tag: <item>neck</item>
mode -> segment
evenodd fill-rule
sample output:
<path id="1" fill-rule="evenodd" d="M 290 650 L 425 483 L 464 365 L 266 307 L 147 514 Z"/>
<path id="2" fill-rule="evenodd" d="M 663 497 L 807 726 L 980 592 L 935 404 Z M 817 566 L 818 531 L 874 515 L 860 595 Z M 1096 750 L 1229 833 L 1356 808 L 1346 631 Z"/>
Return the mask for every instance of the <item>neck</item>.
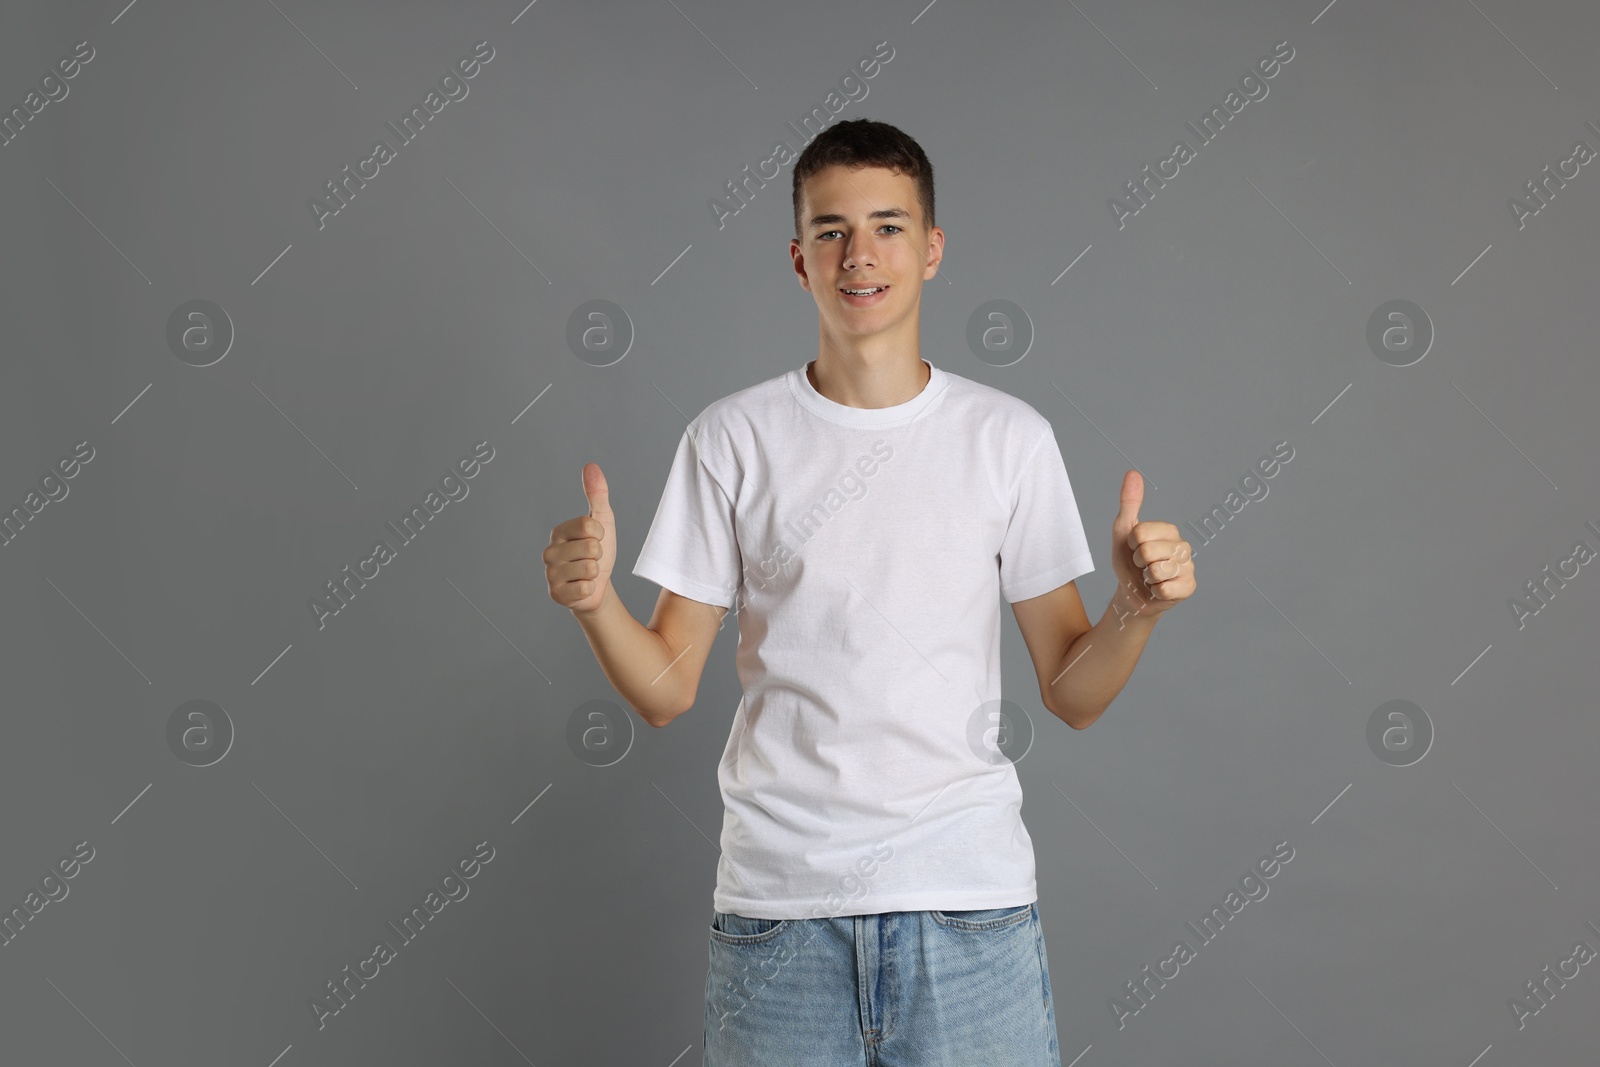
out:
<path id="1" fill-rule="evenodd" d="M 808 379 L 819 394 L 831 401 L 849 407 L 869 409 L 891 407 L 906 403 L 918 396 L 931 380 L 931 366 L 912 351 L 887 361 L 870 362 L 839 355 L 823 349 L 816 360 L 807 364 Z"/>

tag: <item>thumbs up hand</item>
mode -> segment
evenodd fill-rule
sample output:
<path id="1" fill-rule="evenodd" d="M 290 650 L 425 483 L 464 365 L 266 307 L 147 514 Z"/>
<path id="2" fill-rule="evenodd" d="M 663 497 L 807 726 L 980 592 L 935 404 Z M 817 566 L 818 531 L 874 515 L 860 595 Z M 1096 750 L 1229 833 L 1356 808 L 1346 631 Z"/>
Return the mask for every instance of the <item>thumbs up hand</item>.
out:
<path id="1" fill-rule="evenodd" d="M 1113 600 L 1132 614 L 1153 619 L 1194 593 L 1196 586 L 1191 545 L 1181 537 L 1177 526 L 1168 522 L 1139 520 L 1138 513 L 1144 494 L 1143 478 L 1135 469 L 1125 473 L 1121 494 L 1121 508 L 1113 523 L 1112 564 L 1118 583 L 1118 590 Z"/>
<path id="2" fill-rule="evenodd" d="M 617 541 L 614 515 L 609 502 L 608 484 L 598 463 L 587 463 L 583 469 L 583 485 L 589 505 L 589 514 L 566 520 L 553 528 L 549 544 L 541 556 L 545 564 L 550 598 L 578 614 L 593 612 L 604 602 L 615 563 Z"/>

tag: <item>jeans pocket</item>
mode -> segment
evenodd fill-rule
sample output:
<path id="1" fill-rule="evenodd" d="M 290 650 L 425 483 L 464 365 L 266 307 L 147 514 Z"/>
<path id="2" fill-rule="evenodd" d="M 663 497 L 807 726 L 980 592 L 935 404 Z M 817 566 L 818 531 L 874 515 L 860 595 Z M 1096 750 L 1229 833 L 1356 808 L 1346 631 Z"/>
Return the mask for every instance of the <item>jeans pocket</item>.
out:
<path id="1" fill-rule="evenodd" d="M 711 937 L 725 944 L 738 945 L 760 944 L 778 936 L 791 922 L 787 919 L 755 918 L 714 910 L 710 931 Z"/>
<path id="2" fill-rule="evenodd" d="M 1008 929 L 1031 919 L 1033 912 L 1032 902 L 1022 905 L 988 909 L 962 910 L 934 910 L 929 912 L 934 921 L 947 928 L 971 931 L 984 931 Z"/>

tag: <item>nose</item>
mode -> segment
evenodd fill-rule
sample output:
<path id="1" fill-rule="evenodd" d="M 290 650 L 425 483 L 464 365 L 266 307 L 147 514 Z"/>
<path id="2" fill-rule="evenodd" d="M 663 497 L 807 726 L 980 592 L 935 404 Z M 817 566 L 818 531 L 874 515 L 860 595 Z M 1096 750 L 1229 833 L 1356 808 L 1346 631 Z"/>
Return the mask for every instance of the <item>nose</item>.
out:
<path id="1" fill-rule="evenodd" d="M 876 266 L 875 258 L 872 254 L 869 239 L 860 235 L 851 237 L 845 251 L 843 267 L 849 270 L 859 269 L 863 266 Z"/>

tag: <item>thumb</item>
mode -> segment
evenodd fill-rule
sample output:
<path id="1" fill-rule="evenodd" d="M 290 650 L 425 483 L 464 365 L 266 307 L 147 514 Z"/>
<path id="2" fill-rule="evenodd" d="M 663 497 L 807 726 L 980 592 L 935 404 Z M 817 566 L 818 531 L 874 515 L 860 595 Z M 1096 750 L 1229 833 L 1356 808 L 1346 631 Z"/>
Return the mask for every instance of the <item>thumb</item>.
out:
<path id="1" fill-rule="evenodd" d="M 584 488 L 590 507 L 589 515 L 603 522 L 612 520 L 612 512 L 609 502 L 608 483 L 599 465 L 591 462 L 585 465 L 582 473 Z"/>
<path id="2" fill-rule="evenodd" d="M 1121 491 L 1120 508 L 1113 525 L 1114 535 L 1119 541 L 1126 538 L 1138 522 L 1138 513 L 1143 501 L 1144 487 L 1142 475 L 1136 470 L 1129 470 L 1125 475 Z"/>

